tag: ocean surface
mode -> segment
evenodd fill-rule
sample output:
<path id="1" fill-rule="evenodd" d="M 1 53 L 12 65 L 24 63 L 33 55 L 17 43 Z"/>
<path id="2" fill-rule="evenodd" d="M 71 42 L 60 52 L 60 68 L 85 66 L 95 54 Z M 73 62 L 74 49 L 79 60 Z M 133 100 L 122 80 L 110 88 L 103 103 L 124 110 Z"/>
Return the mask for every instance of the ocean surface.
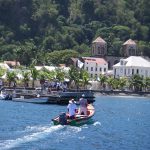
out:
<path id="1" fill-rule="evenodd" d="M 0 101 L 0 150 L 66 150 L 150 150 L 150 98 L 138 97 L 123 97 L 97 96 L 94 104 L 96 112 L 90 124 L 86 124 L 78 127 L 70 126 L 61 126 L 63 125 L 54 126 L 51 119 L 61 112 L 66 111 L 66 106 L 52 105 L 43 105 L 37 104 L 16 102 L 6 101 Z"/>

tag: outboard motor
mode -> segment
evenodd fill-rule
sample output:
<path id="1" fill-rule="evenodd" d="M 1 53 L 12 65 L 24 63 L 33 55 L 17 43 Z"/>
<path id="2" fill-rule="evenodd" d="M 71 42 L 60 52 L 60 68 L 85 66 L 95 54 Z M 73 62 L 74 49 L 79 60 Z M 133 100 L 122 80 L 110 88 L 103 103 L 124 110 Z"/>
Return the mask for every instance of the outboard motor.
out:
<path id="1" fill-rule="evenodd" d="M 5 97 L 5 100 L 12 100 L 12 96 L 9 94 L 8 93 Z"/>
<path id="2" fill-rule="evenodd" d="M 66 112 L 65 114 L 64 112 L 60 114 L 59 117 L 59 123 L 62 125 L 66 125 L 67 123 Z"/>

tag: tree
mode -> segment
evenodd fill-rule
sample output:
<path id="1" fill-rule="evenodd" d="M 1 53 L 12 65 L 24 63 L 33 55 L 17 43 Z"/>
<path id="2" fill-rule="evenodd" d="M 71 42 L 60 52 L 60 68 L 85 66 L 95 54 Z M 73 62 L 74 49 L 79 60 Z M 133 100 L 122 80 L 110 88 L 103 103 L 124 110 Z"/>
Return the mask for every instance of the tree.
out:
<path id="1" fill-rule="evenodd" d="M 65 72 L 64 71 L 60 69 L 56 69 L 56 80 L 60 81 L 58 82 L 63 82 L 65 77 Z"/>
<path id="2" fill-rule="evenodd" d="M 143 85 L 145 89 L 145 91 L 149 91 L 150 89 L 150 77 L 147 77 L 143 79 Z"/>
<path id="3" fill-rule="evenodd" d="M 79 55 L 78 52 L 71 50 L 64 50 L 62 51 L 55 51 L 47 54 L 46 59 L 47 63 L 50 64 L 58 65 L 61 64 L 65 64 L 63 63 L 67 64 L 69 59 L 72 57 L 77 57 Z"/>
<path id="4" fill-rule="evenodd" d="M 28 85 L 30 80 L 30 75 L 31 75 L 29 71 L 22 71 L 23 78 L 22 81 L 24 82 L 24 86 L 25 88 L 29 86 Z"/>
<path id="5" fill-rule="evenodd" d="M 100 86 L 103 87 L 101 88 L 105 90 L 106 84 L 105 86 L 107 79 L 108 78 L 104 75 L 100 74 L 99 78 Z"/>
<path id="6" fill-rule="evenodd" d="M 108 77 L 106 81 L 108 85 L 111 90 L 116 89 L 118 89 L 119 85 L 119 83 L 118 79 L 114 78 L 111 76 L 109 77 Z"/>
<path id="7" fill-rule="evenodd" d="M 2 77 L 6 72 L 6 70 L 1 67 L 0 68 L 0 77 Z"/>
<path id="8" fill-rule="evenodd" d="M 87 89 L 87 85 L 90 85 L 89 79 L 90 81 L 89 76 L 89 75 L 87 71 L 83 69 L 81 69 L 80 72 L 80 76 L 81 80 L 80 81 L 81 85 L 83 85 L 84 89 Z"/>
<path id="9" fill-rule="evenodd" d="M 127 84 L 127 79 L 123 77 L 124 78 L 119 78 L 119 89 L 123 90 L 124 88 Z"/>
<path id="10" fill-rule="evenodd" d="M 69 75 L 70 83 L 71 86 L 72 82 L 74 82 L 77 89 L 78 91 L 79 87 L 80 77 L 80 73 L 78 69 L 73 66 L 72 65 L 69 71 Z"/>
<path id="11" fill-rule="evenodd" d="M 32 88 L 34 88 L 35 84 L 35 80 L 37 80 L 39 73 L 36 69 L 36 68 L 31 66 L 30 71 L 31 71 L 32 83 Z"/>
<path id="12" fill-rule="evenodd" d="M 142 90 L 143 84 L 143 78 L 141 77 L 137 74 L 133 75 L 129 81 L 129 85 L 132 89 L 133 91 L 137 92 Z"/>
<path id="13" fill-rule="evenodd" d="M 14 71 L 10 72 L 12 71 L 7 71 L 7 75 L 6 76 L 8 83 L 9 87 L 10 87 L 12 82 L 14 85 L 13 84 L 14 88 L 16 86 L 16 82 L 17 76 L 15 72 Z"/>

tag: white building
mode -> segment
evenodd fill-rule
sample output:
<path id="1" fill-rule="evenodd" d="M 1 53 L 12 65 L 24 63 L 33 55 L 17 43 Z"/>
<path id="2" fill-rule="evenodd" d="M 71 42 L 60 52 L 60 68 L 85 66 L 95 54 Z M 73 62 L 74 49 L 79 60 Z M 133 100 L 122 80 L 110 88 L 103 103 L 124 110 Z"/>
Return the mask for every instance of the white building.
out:
<path id="1" fill-rule="evenodd" d="M 140 56 L 131 56 L 126 59 L 120 59 L 120 62 L 113 66 L 113 70 L 114 76 L 115 78 L 124 77 L 130 77 L 136 74 L 140 74 L 138 75 L 145 77 L 150 77 L 150 62 L 142 57 Z"/>
<path id="2" fill-rule="evenodd" d="M 84 61 L 84 69 L 88 72 L 90 77 L 93 78 L 93 77 L 97 77 L 101 74 L 103 74 L 107 73 L 108 69 L 108 63 L 104 60 L 106 59 L 101 58 L 87 57 L 82 57 Z"/>

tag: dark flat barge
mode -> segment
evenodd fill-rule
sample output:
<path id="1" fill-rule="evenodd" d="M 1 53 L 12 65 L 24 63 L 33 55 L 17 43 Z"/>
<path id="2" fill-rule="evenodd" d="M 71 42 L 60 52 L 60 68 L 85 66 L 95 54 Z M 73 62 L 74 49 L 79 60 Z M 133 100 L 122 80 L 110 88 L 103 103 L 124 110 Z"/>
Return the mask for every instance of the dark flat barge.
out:
<path id="1" fill-rule="evenodd" d="M 87 100 L 89 104 L 95 102 L 95 98 L 94 93 L 90 91 L 83 92 L 79 91 L 81 92 L 62 92 L 52 95 L 48 96 L 48 103 L 53 104 L 68 104 L 70 99 L 71 99 L 73 98 L 77 103 L 82 96 L 82 94 L 84 94 L 86 99 L 87 99 Z"/>
<path id="2" fill-rule="evenodd" d="M 22 102 L 36 103 L 45 104 L 56 104 L 65 105 L 69 103 L 69 100 L 73 98 L 77 103 L 82 96 L 83 93 L 89 104 L 94 102 L 95 100 L 94 92 L 90 91 L 92 90 L 78 91 L 70 91 L 64 92 L 60 91 L 52 91 L 51 93 L 47 93 L 35 90 L 36 89 L 15 89 L 15 97 L 12 98 L 13 101 Z M 14 89 L 6 89 L 9 94 L 13 95 L 13 93 Z"/>

